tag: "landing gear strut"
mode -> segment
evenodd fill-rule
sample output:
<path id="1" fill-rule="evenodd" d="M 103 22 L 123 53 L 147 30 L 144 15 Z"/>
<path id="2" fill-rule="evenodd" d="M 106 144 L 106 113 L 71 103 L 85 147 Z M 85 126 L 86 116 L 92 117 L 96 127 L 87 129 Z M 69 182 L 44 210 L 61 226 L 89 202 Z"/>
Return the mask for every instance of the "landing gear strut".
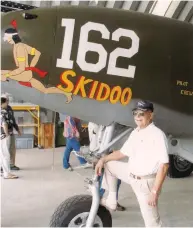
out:
<path id="1" fill-rule="evenodd" d="M 93 196 L 87 195 L 80 195 L 74 196 L 69 198 L 61 204 L 60 205 L 55 211 L 51 219 L 50 226 L 51 227 L 112 227 L 112 218 L 110 212 L 104 207 L 100 205 L 99 204 L 99 192 L 98 181 L 94 181 L 94 177 L 93 180 L 89 180 L 89 188 L 91 189 L 92 195 Z"/>

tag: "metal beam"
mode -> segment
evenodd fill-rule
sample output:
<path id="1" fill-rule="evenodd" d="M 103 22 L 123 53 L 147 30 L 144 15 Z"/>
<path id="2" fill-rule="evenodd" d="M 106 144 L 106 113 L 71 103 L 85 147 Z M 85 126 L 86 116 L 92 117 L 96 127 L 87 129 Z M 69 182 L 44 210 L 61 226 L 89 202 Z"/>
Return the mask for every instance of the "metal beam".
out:
<path id="1" fill-rule="evenodd" d="M 93 0 L 90 0 L 89 2 L 89 6 L 97 6 L 97 2 Z"/>
<path id="2" fill-rule="evenodd" d="M 73 6 L 77 5 L 75 6 L 79 5 L 79 0 L 73 0 L 72 2 L 71 0 L 71 5 L 75 5 Z"/>
<path id="3" fill-rule="evenodd" d="M 1 6 L 14 8 L 17 9 L 27 10 L 35 8 L 38 8 L 36 7 L 31 5 L 23 4 L 17 2 L 7 1 L 1 1 Z M 26 2 L 27 1 L 23 1 L 22 3 Z"/>
<path id="4" fill-rule="evenodd" d="M 189 22 L 192 24 L 193 24 L 193 18 L 192 16 Z"/>
<path id="5" fill-rule="evenodd" d="M 172 2 L 171 0 L 167 0 L 163 1 L 164 0 L 159 0 L 157 1 L 155 6 L 153 6 L 153 8 L 151 12 L 152 14 L 160 16 L 165 16 L 165 14 L 167 11 L 169 7 Z"/>
<path id="6" fill-rule="evenodd" d="M 155 2 L 156 1 L 149 1 L 147 6 L 144 12 L 145 13 L 149 13 L 152 7 Z"/>
<path id="7" fill-rule="evenodd" d="M 21 9 L 15 8 L 7 6 L 3 7 L 5 6 L 0 6 L 3 8 L 8 10 L 6 12 L 10 11 L 23 10 Z"/>
<path id="8" fill-rule="evenodd" d="M 122 9 L 122 8 L 124 1 L 115 1 L 114 8 L 118 9 Z"/>
<path id="9" fill-rule="evenodd" d="M 172 18 L 175 14 L 176 11 L 180 4 L 180 1 L 173 1 L 167 11 L 165 15 L 165 17 Z"/>
<path id="10" fill-rule="evenodd" d="M 33 1 L 33 6 L 40 7 L 41 3 L 41 1 Z"/>
<path id="11" fill-rule="evenodd" d="M 94 6 L 101 7 L 105 7 L 106 3 L 106 1 L 102 1 L 98 0 L 100 1 L 96 0 L 90 0 L 89 2 L 89 6 Z"/>
<path id="12" fill-rule="evenodd" d="M 100 7 L 105 7 L 106 3 L 108 2 L 106 1 L 101 1 L 99 0 L 97 6 Z"/>
<path id="13" fill-rule="evenodd" d="M 112 0 L 108 0 L 106 3 L 105 7 L 108 8 L 113 8 L 115 3 L 115 0 L 110 1 Z"/>
<path id="14" fill-rule="evenodd" d="M 147 1 L 141 1 L 138 7 L 137 11 L 140 12 L 144 13 L 147 7 L 147 5 L 150 3 Z"/>
<path id="15" fill-rule="evenodd" d="M 62 2 L 58 0 L 56 1 L 52 1 L 52 6 L 60 6 L 60 2 Z"/>
<path id="16" fill-rule="evenodd" d="M 1 12 L 5 12 L 3 13 L 14 11 L 16 10 L 14 8 L 1 6 Z"/>
<path id="17" fill-rule="evenodd" d="M 193 18 L 193 7 L 192 7 L 185 19 L 185 21 L 190 22 Z"/>
<path id="18" fill-rule="evenodd" d="M 181 1 L 175 11 L 172 17 L 172 18 L 177 19 L 178 19 L 178 18 L 186 4 L 187 4 L 187 1 Z"/>
<path id="19" fill-rule="evenodd" d="M 51 7 L 52 5 L 52 1 L 41 1 L 40 6 L 41 7 Z"/>
<path id="20" fill-rule="evenodd" d="M 131 6 L 133 1 L 124 1 L 123 6 L 122 4 L 122 9 L 127 10 L 129 10 Z"/>
<path id="21" fill-rule="evenodd" d="M 88 6 L 89 5 L 89 1 L 79 1 L 79 5 L 82 6 Z"/>
<path id="22" fill-rule="evenodd" d="M 185 21 L 186 19 L 186 18 L 191 10 L 193 6 L 193 2 L 187 2 L 187 4 L 185 5 L 178 18 L 180 21 Z"/>
<path id="23" fill-rule="evenodd" d="M 70 5 L 70 1 L 60 1 L 60 5 L 62 6 L 66 6 Z"/>
<path id="24" fill-rule="evenodd" d="M 33 5 L 33 1 L 20 1 L 21 4 L 24 4 L 32 6 Z"/>
<path id="25" fill-rule="evenodd" d="M 130 7 L 130 10 L 137 11 L 138 11 L 138 8 L 141 3 L 141 1 L 133 1 Z"/>

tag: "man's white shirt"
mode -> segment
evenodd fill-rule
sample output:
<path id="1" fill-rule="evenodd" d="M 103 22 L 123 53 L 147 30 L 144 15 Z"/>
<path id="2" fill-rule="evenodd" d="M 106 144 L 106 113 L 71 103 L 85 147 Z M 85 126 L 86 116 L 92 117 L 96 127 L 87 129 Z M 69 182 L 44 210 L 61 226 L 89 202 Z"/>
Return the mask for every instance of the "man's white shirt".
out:
<path id="1" fill-rule="evenodd" d="M 129 172 L 135 175 L 142 176 L 149 175 L 157 173 L 158 170 L 161 164 L 165 163 L 169 163 L 168 148 L 168 144 L 166 136 L 162 130 L 161 130 L 152 123 L 143 129 L 139 129 L 137 128 L 133 130 L 128 139 L 124 144 L 120 151 L 125 155 L 129 157 Z"/>

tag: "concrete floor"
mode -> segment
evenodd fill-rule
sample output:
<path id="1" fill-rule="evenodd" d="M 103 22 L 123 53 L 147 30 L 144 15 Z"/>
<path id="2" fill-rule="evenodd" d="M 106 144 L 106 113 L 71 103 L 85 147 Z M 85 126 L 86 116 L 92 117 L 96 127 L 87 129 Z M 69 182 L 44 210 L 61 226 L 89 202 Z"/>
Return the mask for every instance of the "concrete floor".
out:
<path id="1" fill-rule="evenodd" d="M 17 151 L 17 165 L 22 169 L 17 173 L 20 178 L 17 180 L 2 180 L 1 184 L 2 198 L 1 197 L 2 214 L 1 219 L 2 227 L 44 227 L 49 226 L 50 217 L 58 205 L 68 197 L 78 194 L 85 194 L 84 179 L 87 177 L 91 177 L 92 169 L 80 170 L 78 172 L 71 172 L 63 170 L 62 165 L 62 156 L 63 148 L 57 148 L 53 156 L 53 152 L 50 150 L 40 150 L 36 149 L 32 150 L 23 150 Z M 184 179 L 168 179 L 166 180 L 160 201 L 160 213 L 165 226 L 174 227 L 193 227 L 193 174 L 191 177 Z M 122 184 L 120 191 L 119 202 L 127 208 L 127 211 L 123 212 L 113 212 L 113 226 L 118 227 L 138 227 L 143 226 L 143 222 L 136 199 L 130 187 L 124 184 Z M 73 155 L 71 165 L 77 165 L 78 163 Z M 53 167 L 53 159 L 54 157 L 54 170 Z"/>

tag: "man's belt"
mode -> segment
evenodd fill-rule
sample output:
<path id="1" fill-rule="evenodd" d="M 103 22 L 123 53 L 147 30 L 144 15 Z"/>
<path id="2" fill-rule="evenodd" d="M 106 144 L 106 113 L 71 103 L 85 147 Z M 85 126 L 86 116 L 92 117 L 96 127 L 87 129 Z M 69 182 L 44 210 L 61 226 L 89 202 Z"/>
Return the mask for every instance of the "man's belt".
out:
<path id="1" fill-rule="evenodd" d="M 130 177 L 134 178 L 135 179 L 140 179 L 138 180 L 143 179 L 149 179 L 157 177 L 156 176 L 156 174 L 147 175 L 143 176 L 138 176 L 131 173 L 130 172 Z"/>

